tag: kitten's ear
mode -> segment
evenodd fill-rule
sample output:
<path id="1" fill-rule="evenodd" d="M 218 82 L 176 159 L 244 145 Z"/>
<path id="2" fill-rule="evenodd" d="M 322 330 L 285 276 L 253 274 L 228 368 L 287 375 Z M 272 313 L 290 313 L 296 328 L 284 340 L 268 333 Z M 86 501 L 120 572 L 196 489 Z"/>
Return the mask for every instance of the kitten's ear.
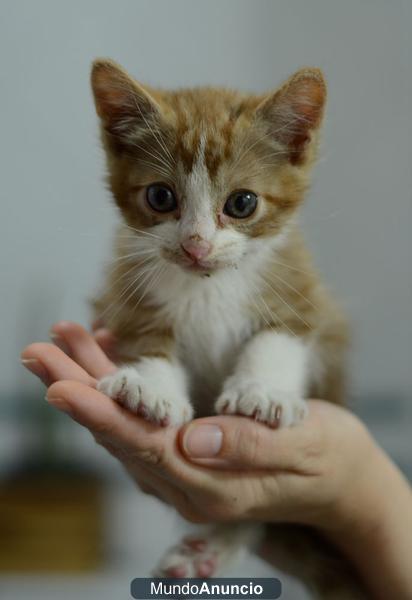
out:
<path id="1" fill-rule="evenodd" d="M 101 120 L 105 129 L 112 134 L 120 136 L 140 125 L 145 126 L 151 118 L 160 115 L 160 107 L 148 91 L 139 84 L 123 69 L 113 61 L 108 59 L 98 59 L 93 63 L 91 75 L 91 82 L 97 113 Z"/>
<path id="2" fill-rule="evenodd" d="M 263 100 L 257 109 L 257 115 L 268 123 L 273 135 L 281 144 L 286 146 L 290 152 L 289 159 L 292 164 L 298 164 L 303 162 L 305 158 L 305 151 L 314 133 L 319 127 L 321 123 L 326 99 L 326 84 L 322 73 L 319 69 L 311 68 L 305 68 L 297 72 L 289 79 L 283 85 L 278 91 Z"/>

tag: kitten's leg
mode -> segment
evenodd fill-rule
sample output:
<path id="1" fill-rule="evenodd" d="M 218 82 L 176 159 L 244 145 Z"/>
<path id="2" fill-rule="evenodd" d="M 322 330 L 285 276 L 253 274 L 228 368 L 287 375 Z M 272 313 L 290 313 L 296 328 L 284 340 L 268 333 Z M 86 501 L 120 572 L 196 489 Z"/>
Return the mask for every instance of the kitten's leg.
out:
<path id="1" fill-rule="evenodd" d="M 209 577 L 218 575 L 225 566 L 237 558 L 247 548 L 251 548 L 259 543 L 263 533 L 263 527 L 255 523 L 244 523 L 231 525 L 217 525 L 205 530 L 195 537 L 191 536 L 183 539 L 179 544 L 173 547 L 168 551 L 155 571 L 154 575 L 160 577 Z"/>
<path id="2" fill-rule="evenodd" d="M 121 368 L 113 374 L 105 377 L 98 382 L 98 389 L 130 410 L 148 420 L 164 426 L 171 425 L 179 425 L 192 419 L 193 415 L 193 409 L 189 401 L 187 380 L 185 371 L 178 361 L 162 358 L 144 357 L 136 365 Z"/>
<path id="3" fill-rule="evenodd" d="M 215 408 L 217 413 L 240 414 L 253 417 L 272 426 L 288 426 L 296 424 L 305 418 L 307 412 L 307 408 L 304 397 L 307 380 L 308 348 L 301 338 L 280 332 L 264 331 L 254 336 L 244 349 L 239 359 L 234 372 L 225 382 L 223 390 L 216 403 Z"/>

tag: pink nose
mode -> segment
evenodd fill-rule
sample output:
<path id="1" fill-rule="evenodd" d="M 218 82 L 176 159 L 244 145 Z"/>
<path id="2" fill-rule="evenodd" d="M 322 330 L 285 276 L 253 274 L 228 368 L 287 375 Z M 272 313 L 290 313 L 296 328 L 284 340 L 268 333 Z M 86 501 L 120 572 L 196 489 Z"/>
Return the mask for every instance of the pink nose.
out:
<path id="1" fill-rule="evenodd" d="M 180 245 L 187 256 L 196 261 L 198 261 L 206 257 L 210 252 L 212 247 L 211 243 L 205 240 L 201 239 L 188 239 Z"/>

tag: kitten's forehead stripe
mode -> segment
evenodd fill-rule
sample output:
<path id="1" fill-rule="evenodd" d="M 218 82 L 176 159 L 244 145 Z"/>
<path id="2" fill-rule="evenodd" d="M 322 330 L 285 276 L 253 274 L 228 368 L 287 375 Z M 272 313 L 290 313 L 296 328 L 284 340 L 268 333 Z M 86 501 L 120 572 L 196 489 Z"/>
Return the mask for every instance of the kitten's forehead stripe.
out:
<path id="1" fill-rule="evenodd" d="M 211 179 L 215 178 L 220 167 L 223 163 L 231 158 L 233 149 L 233 135 L 238 113 L 233 106 L 234 99 L 230 93 L 226 99 L 209 92 L 205 92 L 210 95 L 208 102 L 202 95 L 196 94 L 196 91 L 191 91 L 174 98 L 175 101 L 173 107 L 176 117 L 176 138 L 175 153 L 180 159 L 186 172 L 192 172 L 201 141 L 204 137 L 204 160 Z"/>

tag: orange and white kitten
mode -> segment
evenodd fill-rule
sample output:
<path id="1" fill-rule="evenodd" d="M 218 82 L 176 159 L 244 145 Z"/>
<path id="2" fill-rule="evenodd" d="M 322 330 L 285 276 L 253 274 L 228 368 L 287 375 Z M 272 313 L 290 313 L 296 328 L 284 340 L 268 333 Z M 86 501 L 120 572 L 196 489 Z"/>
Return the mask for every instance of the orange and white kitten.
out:
<path id="1" fill-rule="evenodd" d="M 296 426 L 308 413 L 305 398 L 313 396 L 341 403 L 343 396 L 343 357 L 346 341 L 345 323 L 320 282 L 299 233 L 295 218 L 308 186 L 310 172 L 314 162 L 326 96 L 326 85 L 320 70 L 309 68 L 298 71 L 275 92 L 255 95 L 211 87 L 165 91 L 141 85 L 111 60 L 96 60 L 92 72 L 92 85 L 107 158 L 109 185 L 124 220 L 116 239 L 116 258 L 107 275 L 104 290 L 95 303 L 95 312 L 117 336 L 120 370 L 100 381 L 98 388 L 130 410 L 159 425 L 180 425 L 196 416 L 217 413 L 246 415 L 274 427 Z M 217 572 L 236 548 L 254 538 L 256 526 L 240 525 L 209 530 L 203 550 L 203 562 L 209 564 L 212 553 Z M 202 557 L 180 545 L 165 557 L 158 574 L 195 576 L 202 573 Z M 301 569 L 308 556 L 298 558 Z"/>

